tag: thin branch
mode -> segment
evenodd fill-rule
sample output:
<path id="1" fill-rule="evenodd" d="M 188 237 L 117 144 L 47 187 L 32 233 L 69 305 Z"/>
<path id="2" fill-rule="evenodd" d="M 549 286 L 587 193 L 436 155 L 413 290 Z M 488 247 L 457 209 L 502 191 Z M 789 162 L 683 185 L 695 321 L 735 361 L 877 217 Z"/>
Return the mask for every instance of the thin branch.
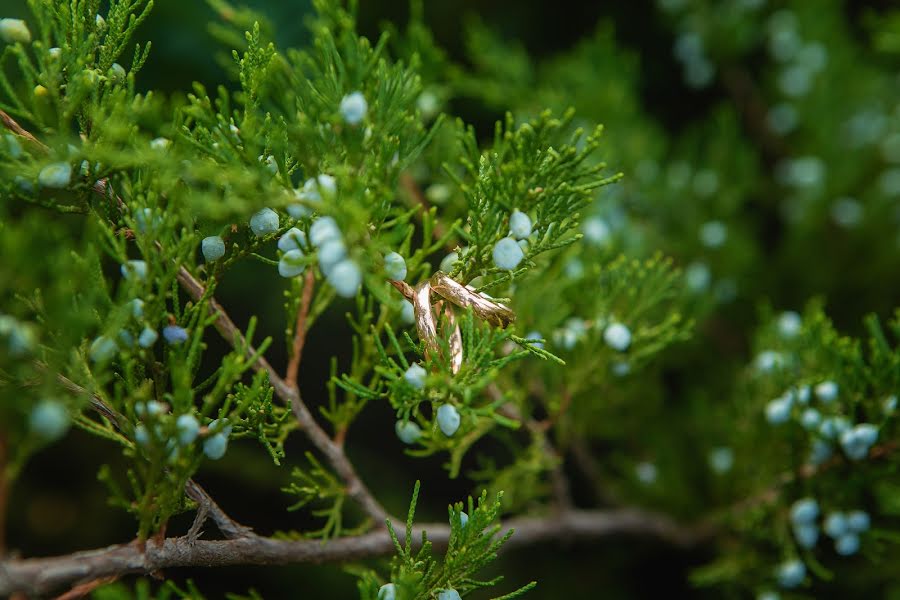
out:
<path id="1" fill-rule="evenodd" d="M 113 582 L 117 580 L 119 576 L 112 576 L 104 577 L 79 584 L 75 586 L 67 592 L 60 595 L 54 600 L 76 600 L 84 597 L 88 595 L 97 588 Z"/>
<path id="2" fill-rule="evenodd" d="M 312 298 L 315 282 L 314 271 L 308 268 L 304 279 L 301 303 L 298 311 L 293 340 L 293 344 L 291 356 L 287 368 L 285 380 L 287 384 L 293 387 L 297 388 L 297 377 L 307 333 L 307 320 Z"/>
<path id="3" fill-rule="evenodd" d="M 209 516 L 215 523 L 221 533 L 228 539 L 236 539 L 256 536 L 255 532 L 250 527 L 242 525 L 225 513 L 207 492 L 192 479 L 189 479 L 185 485 L 185 494 L 199 505 L 199 511 Z M 197 531 L 194 540 L 199 536 L 199 531 Z"/>
<path id="4" fill-rule="evenodd" d="M 416 203 L 422 206 L 424 212 L 430 211 L 430 205 L 413 176 L 405 172 L 400 175 L 400 182 L 401 186 Z M 433 236 L 435 240 L 440 239 L 446 235 L 446 229 L 439 223 L 434 223 L 433 228 Z"/>
<path id="5" fill-rule="evenodd" d="M 291 408 L 301 429 L 316 448 L 323 454 L 330 465 L 345 484 L 348 495 L 356 501 L 367 515 L 377 524 L 382 527 L 389 515 L 361 480 L 341 446 L 334 442 L 315 420 L 301 397 L 299 390 L 282 379 L 266 359 L 259 355 L 252 366 L 256 371 L 265 370 L 277 396 Z M 222 336 L 235 347 L 245 347 L 248 359 L 256 353 L 255 349 L 246 342 L 240 329 L 236 326 L 222 306 L 212 298 L 208 298 L 210 309 L 216 316 L 215 326 Z M 198 301 L 206 295 L 206 288 L 183 267 L 178 272 L 178 281 L 192 299 Z"/>
<path id="6" fill-rule="evenodd" d="M 8 114 L 4 111 L 0 109 L 0 121 L 2 125 L 15 134 L 23 138 L 43 152 L 48 152 L 49 148 L 29 132 L 23 128 Z"/>
<path id="7" fill-rule="evenodd" d="M 240 524 L 225 513 L 206 491 L 192 479 L 188 479 L 185 485 L 185 494 L 198 504 L 198 522 L 197 529 L 202 526 L 202 522 L 206 518 L 199 518 L 200 514 L 207 515 L 213 519 L 221 533 L 227 538 L 231 539 L 256 535 L 251 528 Z M 74 393 L 87 396 L 90 400 L 92 409 L 108 419 L 117 429 L 121 430 L 126 421 L 125 417 L 106 404 L 100 397 L 92 393 L 60 374 L 56 374 L 57 380 L 65 387 Z M 46 364 L 38 363 L 39 368 L 46 369 Z"/>
<path id="8" fill-rule="evenodd" d="M 147 573 L 174 567 L 218 567 L 238 565 L 276 565 L 302 563 L 341 562 L 375 557 L 390 554 L 395 547 L 387 531 L 379 530 L 364 535 L 338 538 L 324 542 L 317 540 L 284 540 L 257 536 L 228 540 L 190 540 L 185 537 L 146 542 L 143 546 L 134 542 L 52 558 L 18 559 L 0 562 L 0 597 L 21 591 L 33 595 L 42 595 L 65 586 L 112 576 Z M 599 511 L 570 510 L 547 517 L 530 517 L 513 519 L 503 524 L 503 530 L 514 529 L 515 533 L 503 548 L 523 547 L 545 542 L 567 542 L 599 539 L 622 534 L 655 537 L 681 547 L 687 547 L 706 540 L 709 531 L 680 526 L 663 515 L 635 510 Z M 446 548 L 451 528 L 440 522 L 413 527 L 413 542 L 418 545 L 423 531 L 427 531 L 429 540 L 438 548 Z M 404 540 L 403 526 L 396 530 L 402 544 Z"/>
<path id="9" fill-rule="evenodd" d="M 551 484 L 554 504 L 557 510 L 566 511 L 573 506 L 570 489 L 570 484 L 564 470 L 564 458 L 549 439 L 546 429 L 542 424 L 530 418 L 524 418 L 517 406 L 511 403 L 506 403 L 499 408 L 497 412 L 506 417 L 521 422 L 531 434 L 537 438 L 542 445 L 544 452 L 553 459 L 556 463 L 550 473 Z M 502 398 L 502 393 L 493 382 L 486 389 L 487 393 L 496 401 Z"/>

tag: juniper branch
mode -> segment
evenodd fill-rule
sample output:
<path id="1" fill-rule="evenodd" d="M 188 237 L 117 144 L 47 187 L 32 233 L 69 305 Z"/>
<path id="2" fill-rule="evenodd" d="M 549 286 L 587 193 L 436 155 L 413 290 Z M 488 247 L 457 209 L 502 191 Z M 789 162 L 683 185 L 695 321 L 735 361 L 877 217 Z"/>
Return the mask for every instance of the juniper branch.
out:
<path id="1" fill-rule="evenodd" d="M 168 568 L 339 562 L 376 557 L 392 553 L 394 546 L 388 531 L 383 529 L 358 536 L 341 537 L 325 542 L 317 540 L 283 540 L 259 536 L 243 537 L 227 540 L 192 540 L 187 537 L 169 538 L 161 541 L 149 540 L 143 545 L 135 542 L 50 558 L 12 559 L 0 562 L 0 597 L 19 592 L 32 595 L 40 595 L 81 582 L 128 574 L 146 574 Z M 545 517 L 527 517 L 512 519 L 503 524 L 503 531 L 514 528 L 515 532 L 503 549 L 549 542 L 566 542 L 601 539 L 619 535 L 651 536 L 681 547 L 688 547 L 704 541 L 710 532 L 704 527 L 685 527 L 660 514 L 628 509 L 608 511 L 568 510 Z M 446 547 L 450 536 L 450 527 L 442 522 L 414 526 L 412 536 L 414 547 L 420 543 L 423 531 L 427 531 L 429 541 L 437 548 Z M 397 532 L 403 544 L 406 534 L 398 527 Z"/>

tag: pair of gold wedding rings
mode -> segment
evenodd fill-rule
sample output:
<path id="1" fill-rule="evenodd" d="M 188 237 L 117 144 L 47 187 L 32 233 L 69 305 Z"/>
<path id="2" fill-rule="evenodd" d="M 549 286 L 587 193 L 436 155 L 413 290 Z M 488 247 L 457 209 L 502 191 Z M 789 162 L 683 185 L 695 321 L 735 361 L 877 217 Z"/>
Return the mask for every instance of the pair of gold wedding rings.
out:
<path id="1" fill-rule="evenodd" d="M 438 312 L 443 313 L 451 330 L 449 341 L 451 371 L 455 374 L 459 372 L 463 362 L 463 349 L 461 332 L 450 303 L 462 308 L 471 308 L 476 316 L 494 326 L 505 328 L 515 320 L 515 314 L 511 309 L 492 300 L 468 286 L 462 285 L 443 272 L 438 271 L 429 279 L 413 287 L 402 281 L 391 281 L 392 285 L 412 303 L 414 311 L 416 328 L 420 339 L 425 343 L 426 357 L 441 354 L 441 346 L 438 341 L 437 324 L 432 306 L 432 294 L 437 294 L 441 299 L 435 304 Z"/>

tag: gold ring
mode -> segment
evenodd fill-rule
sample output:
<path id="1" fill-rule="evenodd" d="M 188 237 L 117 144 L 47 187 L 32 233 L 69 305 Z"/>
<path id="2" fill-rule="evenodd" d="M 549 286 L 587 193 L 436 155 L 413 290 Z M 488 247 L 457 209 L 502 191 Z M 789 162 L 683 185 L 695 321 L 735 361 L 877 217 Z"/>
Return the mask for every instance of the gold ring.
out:
<path id="1" fill-rule="evenodd" d="M 495 326 L 504 328 L 515 321 L 515 313 L 507 307 L 492 301 L 462 285 L 450 277 L 445 273 L 438 271 L 431 278 L 431 289 L 446 299 L 463 308 L 472 307 L 474 313 L 480 318 Z"/>

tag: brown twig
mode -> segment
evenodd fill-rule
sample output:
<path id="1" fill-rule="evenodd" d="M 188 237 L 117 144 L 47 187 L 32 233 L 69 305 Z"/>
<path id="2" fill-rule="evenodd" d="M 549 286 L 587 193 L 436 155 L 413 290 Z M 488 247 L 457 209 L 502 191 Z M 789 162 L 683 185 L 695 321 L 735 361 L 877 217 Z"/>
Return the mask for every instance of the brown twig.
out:
<path id="1" fill-rule="evenodd" d="M 356 501 L 377 526 L 382 527 L 389 516 L 387 512 L 375 498 L 361 480 L 343 450 L 317 423 L 301 397 L 299 390 L 282 379 L 268 361 L 263 356 L 258 356 L 252 366 L 255 371 L 265 370 L 277 396 L 284 402 L 291 407 L 301 429 L 312 443 L 325 457 L 327 461 L 344 483 L 347 494 Z M 212 298 L 208 298 L 210 309 L 216 317 L 214 325 L 223 337 L 235 347 L 242 347 L 246 349 L 245 355 L 250 358 L 257 352 L 245 339 L 240 329 L 236 326 L 222 306 Z M 206 296 L 206 288 L 183 267 L 178 272 L 178 281 L 192 299 L 198 301 Z"/>
<path id="2" fill-rule="evenodd" d="M 15 134 L 23 138 L 40 150 L 44 152 L 48 152 L 49 148 L 29 132 L 20 126 L 9 114 L 2 110 L 0 110 L 0 121 L 2 125 Z"/>
<path id="3" fill-rule="evenodd" d="M 113 582 L 119 578 L 116 574 L 111 576 L 103 577 L 82 583 L 75 586 L 67 592 L 58 596 L 55 600 L 76 600 L 84 597 L 91 593 L 95 589 Z"/>
<path id="4" fill-rule="evenodd" d="M 163 569 L 194 566 L 215 567 L 238 565 L 273 565 L 303 563 L 343 562 L 385 555 L 394 551 L 393 543 L 386 529 L 362 535 L 338 538 L 324 542 L 317 540 L 285 540 L 257 536 L 226 540 L 190 540 L 185 537 L 166 539 L 160 542 L 149 541 L 142 547 L 136 542 L 49 558 L 17 559 L 0 562 L 0 597 L 19 591 L 32 595 L 42 595 L 65 586 L 106 577 L 138 573 L 150 573 Z M 545 542 L 570 542 L 582 540 L 594 540 L 621 534 L 652 536 L 681 547 L 688 547 L 703 541 L 708 535 L 708 530 L 681 526 L 662 515 L 636 510 L 594 511 L 569 510 L 547 517 L 528 517 L 513 519 L 503 524 L 503 530 L 514 529 L 515 533 L 503 548 L 523 547 Z M 413 542 L 418 545 L 423 531 L 427 531 L 429 540 L 438 548 L 446 548 L 450 535 L 450 527 L 442 522 L 413 527 Z M 398 527 L 397 534 L 404 543 L 404 528 Z"/>
<path id="5" fill-rule="evenodd" d="M 313 294 L 315 282 L 314 271 L 308 268 L 304 279 L 301 303 L 298 311 L 294 334 L 292 351 L 286 372 L 285 380 L 288 385 L 295 388 L 297 387 L 297 379 L 299 367 L 306 338 L 307 328 L 307 320 Z"/>
<path id="6" fill-rule="evenodd" d="M 564 466 L 564 457 L 556 448 L 549 438 L 546 429 L 538 422 L 533 419 L 526 418 L 522 415 L 517 406 L 511 403 L 505 403 L 496 411 L 506 417 L 522 423 L 530 433 L 538 439 L 542 446 L 544 451 L 555 463 L 553 468 L 550 472 L 550 476 L 554 505 L 557 511 L 567 511 L 573 506 L 568 478 L 565 473 Z M 493 382 L 486 388 L 486 392 L 496 401 L 502 399 L 502 393 Z"/>
<path id="7" fill-rule="evenodd" d="M 415 202 L 421 206 L 426 213 L 430 208 L 430 204 L 412 175 L 405 172 L 400 175 L 400 182 L 401 186 Z M 433 228 L 433 236 L 436 240 L 442 238 L 446 235 L 446 229 L 439 223 L 434 223 Z"/>

